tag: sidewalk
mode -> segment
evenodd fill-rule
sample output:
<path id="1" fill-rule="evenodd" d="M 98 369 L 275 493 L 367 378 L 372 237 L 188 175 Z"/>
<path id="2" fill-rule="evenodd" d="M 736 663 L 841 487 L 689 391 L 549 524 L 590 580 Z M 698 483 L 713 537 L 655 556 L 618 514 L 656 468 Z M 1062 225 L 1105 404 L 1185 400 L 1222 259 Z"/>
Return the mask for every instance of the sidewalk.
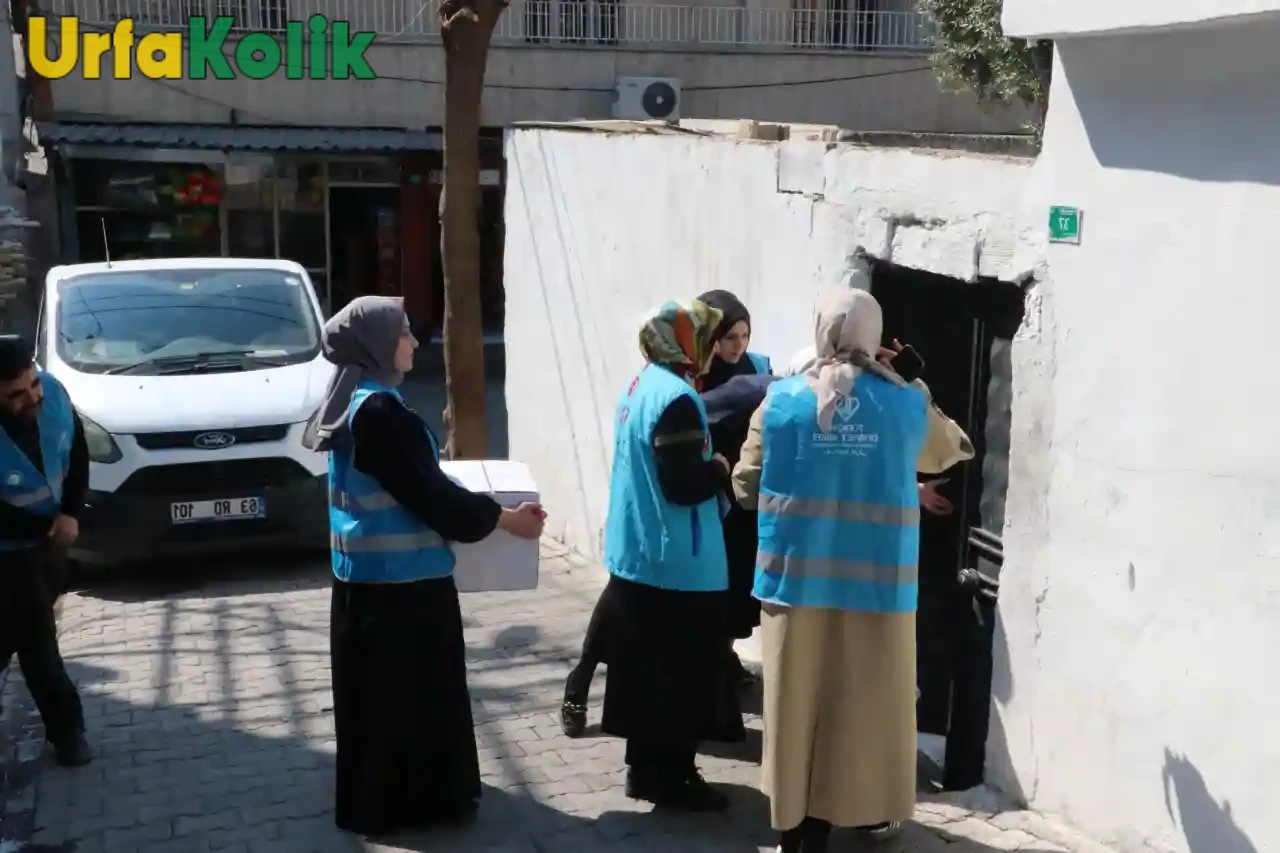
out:
<path id="1" fill-rule="evenodd" d="M 334 739 L 328 665 L 329 573 L 322 560 L 292 566 L 243 560 L 191 578 L 179 569 L 147 582 L 119 578 L 67 596 L 61 622 L 63 654 L 81 689 L 97 760 L 89 767 L 69 771 L 44 760 L 36 784 L 23 786 L 17 805 L 42 848 L 80 853 L 144 853 L 400 851 L 474 853 L 772 853 L 775 835 L 768 825 L 766 802 L 758 790 L 761 718 L 748 714 L 749 742 L 725 747 L 706 743 L 698 762 L 709 781 L 724 788 L 733 803 L 727 815 L 684 816 L 658 812 L 624 797 L 623 744 L 597 732 L 605 672 L 593 692 L 588 734 L 573 741 L 562 734 L 557 717 L 565 675 L 576 657 L 592 606 L 606 578 L 602 569 L 544 540 L 540 586 L 535 592 L 463 595 L 471 690 L 485 791 L 478 823 L 460 833 L 436 833 L 379 845 L 360 842 L 334 829 L 332 815 Z M 873 848 L 880 853 L 1110 853 L 1050 819 L 1008 808 L 987 791 L 951 795 L 922 794 L 913 823 Z M 868 849 L 860 839 L 840 832 L 832 850 Z"/>
<path id="2" fill-rule="evenodd" d="M 16 657 L 10 667 L 0 673 L 0 853 L 7 853 L 18 848 L 20 841 L 29 838 L 34 828 L 36 778 L 43 745 L 43 730 L 33 702 L 21 680 Z"/>

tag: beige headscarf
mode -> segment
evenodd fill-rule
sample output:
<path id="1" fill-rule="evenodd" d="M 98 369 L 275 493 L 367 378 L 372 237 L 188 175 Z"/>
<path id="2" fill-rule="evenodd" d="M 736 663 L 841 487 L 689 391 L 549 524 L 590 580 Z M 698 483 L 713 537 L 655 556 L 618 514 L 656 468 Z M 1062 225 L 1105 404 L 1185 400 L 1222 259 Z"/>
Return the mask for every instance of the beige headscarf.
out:
<path id="1" fill-rule="evenodd" d="M 862 290 L 842 290 L 829 295 L 819 304 L 815 325 L 815 350 L 817 358 L 803 374 L 817 397 L 817 416 L 819 427 L 824 432 L 830 430 L 839 399 L 851 396 L 856 378 L 864 371 L 870 371 L 898 385 L 904 384 L 901 379 L 875 361 L 883 330 L 883 319 L 880 305 L 870 293 Z"/>

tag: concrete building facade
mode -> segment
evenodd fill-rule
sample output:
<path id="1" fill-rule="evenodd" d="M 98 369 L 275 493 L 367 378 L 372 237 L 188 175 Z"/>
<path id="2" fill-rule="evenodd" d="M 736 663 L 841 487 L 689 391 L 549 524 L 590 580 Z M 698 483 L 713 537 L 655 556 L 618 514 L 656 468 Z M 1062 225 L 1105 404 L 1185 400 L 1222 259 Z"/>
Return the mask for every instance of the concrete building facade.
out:
<path id="1" fill-rule="evenodd" d="M 940 92 L 928 60 L 929 23 L 907 0 L 832 2 L 825 0 L 722 0 L 706 3 L 658 4 L 643 0 L 515 0 L 500 21 L 488 67 L 483 116 L 485 125 L 500 127 L 519 121 L 612 118 L 617 82 L 626 77 L 666 78 L 677 82 L 680 117 L 823 123 L 859 130 L 965 133 L 1019 132 L 1027 116 L 1016 110 L 979 107 L 969 95 Z M 316 13 L 376 36 L 366 56 L 378 80 L 290 80 L 282 73 L 264 80 L 150 80 L 136 72 L 128 79 L 86 79 L 78 70 L 52 83 L 57 118 L 62 121 L 145 122 L 424 129 L 442 124 L 444 57 L 438 33 L 437 0 L 40 0 L 40 11 L 53 23 L 74 15 L 81 34 L 107 31 L 127 17 L 138 33 L 182 29 L 191 16 L 229 14 L 237 18 L 225 51 L 232 54 L 240 38 L 256 31 L 283 35 L 288 21 L 305 21 Z"/>

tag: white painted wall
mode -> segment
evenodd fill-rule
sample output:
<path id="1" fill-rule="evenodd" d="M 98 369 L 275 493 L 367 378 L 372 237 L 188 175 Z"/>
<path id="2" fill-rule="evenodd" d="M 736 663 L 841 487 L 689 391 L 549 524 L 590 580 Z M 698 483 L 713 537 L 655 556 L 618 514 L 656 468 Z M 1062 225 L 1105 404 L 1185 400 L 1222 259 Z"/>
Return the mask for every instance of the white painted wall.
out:
<path id="1" fill-rule="evenodd" d="M 1112 0 L 1003 0 L 1003 29 L 1007 35 L 1020 37 L 1057 38 L 1148 29 L 1194 26 L 1258 15 L 1268 15 L 1280 12 L 1280 0 L 1124 0 L 1120 3 Z"/>
<path id="2" fill-rule="evenodd" d="M 995 714 L 989 748 L 989 777 L 1044 810 L 1055 811 L 1123 851 L 1258 853 L 1280 850 L 1276 776 L 1280 766 L 1280 684 L 1272 658 L 1280 643 L 1280 456 L 1276 441 L 1280 392 L 1280 293 L 1276 279 L 1280 226 L 1280 87 L 1280 22 L 1059 42 L 1043 152 L 1038 163 L 1040 201 L 1083 208 L 1083 244 L 1049 248 L 1050 279 L 1037 288 L 1033 314 L 1016 345 L 1012 458 L 996 652 Z"/>
<path id="3" fill-rule="evenodd" d="M 800 347 L 812 342 L 812 306 L 822 289 L 841 283 L 856 245 L 898 263 L 968 279 L 980 274 L 1016 280 L 1043 255 L 1018 207 L 1032 169 L 1028 160 L 802 143 L 739 142 L 724 137 L 650 136 L 566 130 L 514 129 L 506 137 L 508 183 L 506 199 L 507 391 L 512 458 L 531 464 L 549 512 L 548 532 L 580 551 L 599 558 L 617 397 L 640 366 L 637 325 L 643 312 L 665 300 L 723 287 L 739 295 L 753 312 L 753 347 L 782 364 Z"/>

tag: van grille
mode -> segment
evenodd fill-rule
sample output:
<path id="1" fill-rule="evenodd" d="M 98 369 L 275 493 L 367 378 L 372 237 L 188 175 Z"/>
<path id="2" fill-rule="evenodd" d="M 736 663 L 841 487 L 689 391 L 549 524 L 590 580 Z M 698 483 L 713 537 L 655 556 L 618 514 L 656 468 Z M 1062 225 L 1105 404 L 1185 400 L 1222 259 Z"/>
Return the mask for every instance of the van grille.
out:
<path id="1" fill-rule="evenodd" d="M 266 488 L 287 486 L 311 480 L 313 475 L 293 459 L 274 457 L 266 458 L 202 462 L 144 467 L 133 473 L 117 490 L 117 494 L 139 496 L 223 497 L 240 495 L 251 496 Z"/>
<path id="2" fill-rule="evenodd" d="M 139 447 L 146 450 L 189 449 L 195 447 L 195 437 L 212 432 L 221 432 L 233 436 L 234 442 L 230 446 L 283 440 L 288 434 L 289 424 L 219 430 L 205 430 L 170 432 L 140 433 L 133 435 Z"/>

